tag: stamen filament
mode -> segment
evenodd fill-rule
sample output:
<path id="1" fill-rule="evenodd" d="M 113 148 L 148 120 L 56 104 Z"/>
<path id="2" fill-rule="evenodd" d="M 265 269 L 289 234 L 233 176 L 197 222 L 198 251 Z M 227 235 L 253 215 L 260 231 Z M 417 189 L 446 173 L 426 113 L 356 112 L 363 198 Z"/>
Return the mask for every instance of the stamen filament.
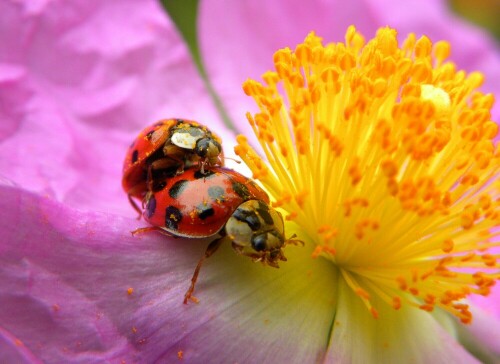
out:
<path id="1" fill-rule="evenodd" d="M 342 278 L 373 315 L 378 317 L 378 309 L 371 304 L 374 294 L 396 310 L 406 303 L 429 312 L 438 307 L 453 313 L 464 322 L 470 322 L 472 316 L 462 300 L 471 294 L 487 295 L 499 276 L 497 251 L 491 249 L 500 246 L 500 150 L 494 139 L 498 132 L 498 125 L 489 119 L 494 97 L 477 91 L 484 78 L 479 72 L 467 74 L 448 61 L 451 46 L 446 42 L 433 43 L 427 38 L 410 34 L 400 48 L 393 28 L 380 29 L 375 38 L 368 42 L 351 26 L 346 33 L 345 43 L 325 44 L 313 32 L 293 50 L 285 47 L 274 54 L 275 71 L 264 73 L 264 84 L 254 80 L 246 81 L 243 88 L 258 104 L 260 112 L 247 117 L 261 146 L 264 160 L 251 148 L 246 138 L 239 135 L 236 151 L 273 198 L 273 205 L 283 211 L 288 225 L 293 223 L 297 234 L 301 234 L 316 246 L 312 256 L 328 259 L 339 268 Z"/>

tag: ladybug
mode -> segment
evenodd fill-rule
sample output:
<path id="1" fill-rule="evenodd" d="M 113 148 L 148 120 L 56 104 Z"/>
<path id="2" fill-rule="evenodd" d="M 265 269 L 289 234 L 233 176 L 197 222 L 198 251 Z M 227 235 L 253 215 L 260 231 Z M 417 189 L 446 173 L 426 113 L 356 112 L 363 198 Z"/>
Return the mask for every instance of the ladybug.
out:
<path id="1" fill-rule="evenodd" d="M 205 174 L 205 166 L 223 166 L 223 153 L 221 145 L 221 139 L 206 127 L 194 121 L 179 119 L 165 119 L 143 129 L 130 146 L 127 152 L 123 166 L 123 172 L 122 185 L 133 207 L 140 213 L 142 213 L 131 197 L 143 200 L 147 193 L 162 188 L 166 179 L 182 173 L 184 169 L 196 165 L 200 166 L 201 174 Z"/>
<path id="2" fill-rule="evenodd" d="M 153 226 L 137 229 L 131 233 L 135 234 L 151 231 L 158 231 L 175 237 L 203 238 L 218 235 L 208 246 L 203 257 L 199 261 L 192 278 L 190 287 L 184 296 L 184 304 L 189 300 L 197 301 L 192 295 L 199 271 L 204 260 L 212 255 L 225 240 L 230 241 L 236 253 L 249 257 L 266 265 L 279 268 L 278 261 L 287 261 L 282 251 L 285 244 L 299 242 L 292 239 L 285 239 L 283 218 L 279 212 L 269 206 L 269 197 L 260 187 L 251 180 L 232 170 L 215 166 L 204 174 L 194 168 L 187 169 L 183 174 L 168 179 L 164 188 L 152 194 L 145 204 L 143 218 Z"/>

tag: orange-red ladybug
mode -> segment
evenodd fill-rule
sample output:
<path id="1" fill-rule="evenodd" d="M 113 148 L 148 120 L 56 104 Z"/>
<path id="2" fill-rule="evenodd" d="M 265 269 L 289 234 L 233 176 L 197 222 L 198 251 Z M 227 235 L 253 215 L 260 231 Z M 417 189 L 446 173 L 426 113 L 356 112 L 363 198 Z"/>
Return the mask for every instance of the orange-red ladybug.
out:
<path id="1" fill-rule="evenodd" d="M 222 166 L 224 162 L 220 138 L 206 127 L 194 121 L 179 119 L 165 119 L 145 128 L 138 136 L 130 146 L 127 152 L 123 166 L 122 186 L 127 193 L 132 206 L 140 212 L 132 197 L 143 200 L 147 193 L 163 187 L 165 179 L 182 173 L 186 169 L 197 164 L 203 175 L 206 166 Z"/>
<path id="2" fill-rule="evenodd" d="M 193 298 L 192 294 L 202 262 L 216 251 L 224 240 L 230 241 L 234 250 L 239 254 L 247 256 L 266 265 L 278 268 L 278 261 L 286 261 L 282 249 L 286 243 L 296 243 L 297 240 L 285 239 L 283 218 L 279 212 L 269 206 L 269 196 L 251 180 L 232 170 L 219 167 L 215 167 L 203 174 L 196 168 L 187 169 L 183 174 L 168 179 L 164 188 L 152 194 L 145 202 L 143 217 L 153 226 L 135 230 L 133 234 L 151 231 L 160 231 L 174 236 L 194 238 L 210 237 L 219 234 L 217 238 L 211 242 L 196 268 L 192 279 L 192 283 L 185 296 L 184 303 Z"/>

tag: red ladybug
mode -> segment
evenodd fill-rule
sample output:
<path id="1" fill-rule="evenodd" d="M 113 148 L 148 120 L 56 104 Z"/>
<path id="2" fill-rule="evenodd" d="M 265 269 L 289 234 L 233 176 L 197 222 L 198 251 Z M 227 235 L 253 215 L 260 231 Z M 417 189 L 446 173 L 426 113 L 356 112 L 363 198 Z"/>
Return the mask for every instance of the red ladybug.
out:
<path id="1" fill-rule="evenodd" d="M 164 188 L 154 193 L 146 200 L 143 218 L 153 226 L 135 230 L 133 234 L 151 231 L 158 231 L 179 237 L 200 238 L 221 235 L 209 244 L 204 255 L 200 260 L 192 278 L 192 283 L 185 295 L 184 304 L 190 299 L 197 301 L 192 294 L 203 261 L 215 252 L 224 240 L 231 241 L 233 249 L 239 254 L 247 256 L 266 265 L 278 268 L 278 261 L 287 261 L 282 251 L 285 244 L 298 242 L 298 240 L 285 239 L 283 218 L 280 213 L 269 206 L 269 196 L 251 180 L 232 170 L 218 167 L 214 167 L 205 174 L 194 168 L 188 169 L 181 175 L 168 179 Z"/>
<path id="2" fill-rule="evenodd" d="M 141 212 L 131 197 L 143 200 L 147 193 L 163 187 L 165 179 L 182 173 L 184 169 L 198 164 L 203 175 L 206 166 L 220 166 L 224 165 L 221 139 L 206 127 L 194 121 L 179 119 L 165 119 L 145 128 L 138 136 L 130 146 L 127 152 L 123 166 L 122 186 L 127 194 L 132 205 L 139 213 Z"/>

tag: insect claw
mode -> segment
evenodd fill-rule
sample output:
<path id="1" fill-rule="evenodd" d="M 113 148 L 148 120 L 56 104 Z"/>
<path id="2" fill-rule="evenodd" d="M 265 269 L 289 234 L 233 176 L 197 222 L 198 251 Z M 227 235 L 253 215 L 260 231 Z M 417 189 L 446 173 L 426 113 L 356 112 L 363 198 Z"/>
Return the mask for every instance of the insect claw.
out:
<path id="1" fill-rule="evenodd" d="M 184 299 L 183 304 L 186 304 L 187 306 L 188 301 L 191 301 L 197 304 L 201 301 L 200 300 L 194 296 L 193 296 L 189 293 L 190 294 L 186 293 Z"/>

